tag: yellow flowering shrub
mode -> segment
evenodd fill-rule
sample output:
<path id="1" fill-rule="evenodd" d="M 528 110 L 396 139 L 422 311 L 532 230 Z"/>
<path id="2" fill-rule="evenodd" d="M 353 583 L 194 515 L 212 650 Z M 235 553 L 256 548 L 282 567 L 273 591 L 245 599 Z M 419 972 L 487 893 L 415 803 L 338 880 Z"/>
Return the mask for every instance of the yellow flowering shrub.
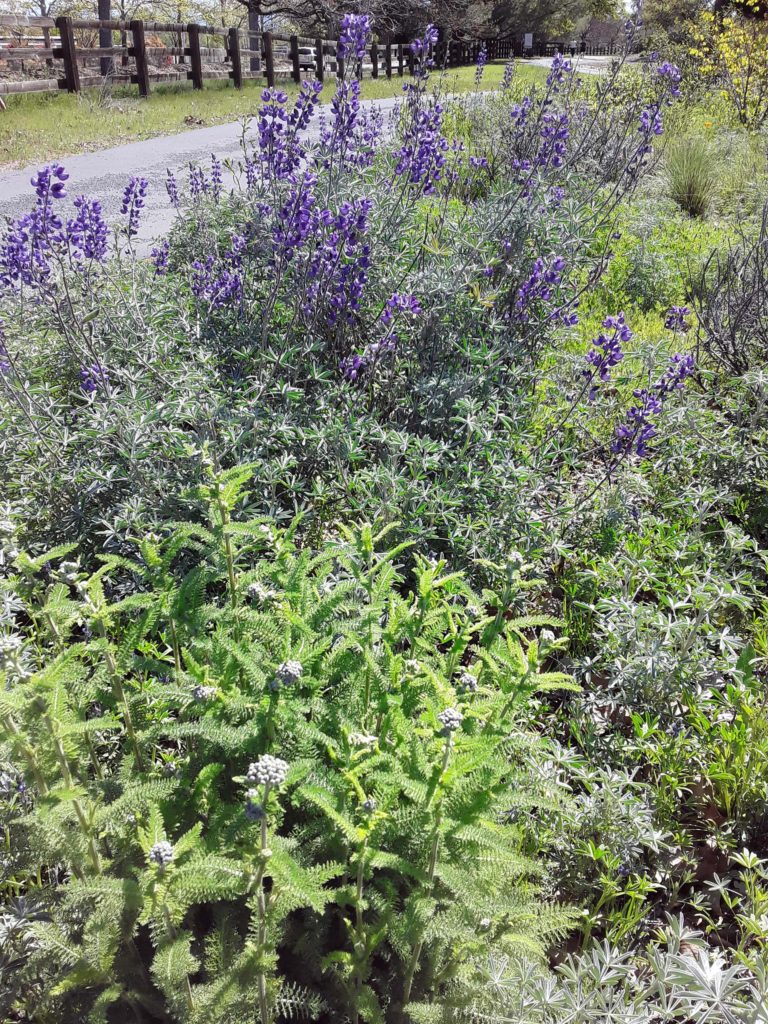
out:
<path id="1" fill-rule="evenodd" d="M 694 30 L 694 45 L 690 52 L 703 76 L 717 82 L 724 98 L 729 102 L 741 123 L 750 128 L 757 128 L 768 120 L 768 18 L 761 16 L 747 17 L 733 13 L 721 18 L 709 12 L 704 12 Z M 743 6 L 756 15 L 760 12 L 759 0 L 745 0 Z"/>

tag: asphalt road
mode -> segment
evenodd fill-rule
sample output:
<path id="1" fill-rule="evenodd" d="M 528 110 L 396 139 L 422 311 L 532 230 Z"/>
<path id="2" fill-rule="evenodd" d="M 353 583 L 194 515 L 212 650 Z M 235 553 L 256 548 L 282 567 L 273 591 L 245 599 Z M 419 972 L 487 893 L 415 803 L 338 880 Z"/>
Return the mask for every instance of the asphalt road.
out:
<path id="1" fill-rule="evenodd" d="M 242 155 L 241 142 L 243 127 L 241 121 L 223 124 L 127 144 L 97 152 L 66 157 L 59 160 L 71 174 L 67 186 L 68 196 L 58 208 L 63 216 L 73 216 L 72 199 L 82 194 L 101 200 L 106 220 L 113 223 L 121 220 L 120 208 L 124 189 L 131 175 L 141 175 L 149 181 L 149 188 L 137 242 L 140 249 L 148 249 L 152 240 L 164 235 L 173 220 L 174 213 L 167 196 L 165 185 L 167 168 L 183 173 L 190 162 L 210 166 L 210 158 L 213 153 L 223 162 L 229 160 L 236 164 Z M 20 170 L 0 173 L 0 223 L 7 217 L 18 217 L 33 205 L 33 191 L 29 182 L 39 165 L 33 165 Z M 579 73 L 599 74 L 605 71 L 611 59 L 583 57 L 576 62 Z M 386 116 L 402 101 L 400 96 L 374 101 L 362 101 L 362 107 L 379 107 Z M 552 59 L 542 58 L 529 62 L 535 66 L 549 67 Z M 306 134 L 308 138 L 316 137 L 318 129 L 315 123 Z M 225 185 L 232 180 L 225 172 Z"/>
<path id="2" fill-rule="evenodd" d="M 106 220 L 113 223 L 123 220 L 120 210 L 123 192 L 131 175 L 142 176 L 148 180 L 149 187 L 137 242 L 142 249 L 166 232 L 175 217 L 164 186 L 168 167 L 182 175 L 190 162 L 210 167 L 210 158 L 213 153 L 223 162 L 227 159 L 236 165 L 242 155 L 241 142 L 243 127 L 242 122 L 232 122 L 114 147 L 97 152 L 61 158 L 57 162 L 63 164 L 70 175 L 67 185 L 67 198 L 56 206 L 61 215 L 67 217 L 74 214 L 73 199 L 82 194 L 100 200 Z M 39 167 L 33 165 L 20 170 L 0 173 L 0 221 L 7 217 L 18 217 L 34 205 L 34 193 L 29 180 Z M 400 96 L 376 101 L 363 101 L 360 106 L 377 107 L 387 116 L 401 100 Z M 319 132 L 315 123 L 305 135 L 310 139 Z M 225 187 L 233 178 L 225 172 Z"/>

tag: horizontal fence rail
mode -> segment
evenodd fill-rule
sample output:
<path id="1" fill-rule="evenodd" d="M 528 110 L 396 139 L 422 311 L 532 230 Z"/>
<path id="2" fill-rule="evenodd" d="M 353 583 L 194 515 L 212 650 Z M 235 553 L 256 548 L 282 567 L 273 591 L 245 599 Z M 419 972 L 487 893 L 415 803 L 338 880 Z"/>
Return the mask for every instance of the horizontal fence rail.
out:
<path id="1" fill-rule="evenodd" d="M 140 96 L 149 96 L 152 83 L 190 80 L 195 89 L 202 89 L 206 80 L 230 79 L 238 89 L 249 79 L 263 79 L 271 88 L 280 78 L 299 82 L 304 78 L 344 77 L 344 62 L 338 52 L 338 40 L 188 23 L 161 22 L 135 19 L 86 20 L 63 16 L 54 18 L 1 15 L 0 30 L 15 32 L 18 46 L 12 37 L 0 44 L 0 66 L 22 64 L 19 80 L 0 80 L 0 94 L 63 91 L 74 93 L 106 82 L 137 85 Z M 475 63 L 484 48 L 490 61 L 530 55 L 519 40 L 494 38 L 479 40 L 454 40 L 438 42 L 431 53 L 437 67 L 458 67 Z M 373 78 L 412 75 L 417 65 L 409 43 L 373 43 L 362 63 L 361 73 Z M 538 39 L 535 52 L 542 55 L 555 51 L 555 45 Z M 612 47 L 581 47 L 579 53 L 612 53 Z M 29 29 L 43 32 L 40 36 L 29 35 Z M 98 45 L 106 37 L 113 45 Z"/>

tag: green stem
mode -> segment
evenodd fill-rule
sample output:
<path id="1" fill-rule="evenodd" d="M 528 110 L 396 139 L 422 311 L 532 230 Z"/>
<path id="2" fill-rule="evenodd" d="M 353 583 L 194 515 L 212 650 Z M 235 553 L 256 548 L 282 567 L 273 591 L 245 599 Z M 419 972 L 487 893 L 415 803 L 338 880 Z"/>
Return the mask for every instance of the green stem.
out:
<path id="1" fill-rule="evenodd" d="M 3 725 L 11 736 L 13 742 L 21 752 L 27 763 L 36 783 L 40 795 L 44 797 L 48 794 L 48 787 L 40 769 L 35 753 L 23 738 L 20 729 L 10 715 L 4 715 L 2 719 Z"/>
<path id="2" fill-rule="evenodd" d="M 428 890 L 433 890 L 439 854 L 440 830 L 442 822 L 443 801 L 442 796 L 436 805 L 432 835 L 428 871 Z M 407 1007 L 410 1000 L 413 981 L 425 941 L 421 937 L 414 949 L 407 969 L 403 997 L 403 1010 Z M 449 732 L 446 737 L 439 779 L 441 782 L 447 769 L 453 744 L 453 733 Z"/>
<path id="3" fill-rule="evenodd" d="M 102 874 L 102 867 L 101 860 L 97 845 L 80 800 L 75 798 L 72 802 L 81 830 L 88 843 L 89 853 L 94 870 L 98 874 Z M 66 788 L 72 790 L 74 783 L 67 757 L 60 737 L 57 732 L 49 715 L 45 714 L 42 719 L 51 736 L 57 758 L 62 774 Z"/>
<path id="4" fill-rule="evenodd" d="M 143 759 L 133 723 L 132 717 L 122 684 L 118 668 L 113 656 L 103 621 L 97 617 L 96 622 L 97 631 L 105 643 L 105 660 L 113 691 L 116 700 L 122 707 L 125 725 L 128 736 L 134 751 L 138 771 L 143 773 L 144 769 Z"/>
<path id="5" fill-rule="evenodd" d="M 352 1017 L 352 1024 L 358 1024 L 359 1018 L 359 1007 L 362 993 L 363 977 L 363 960 L 365 952 L 363 909 L 364 871 L 365 852 L 367 843 L 367 839 L 359 849 L 357 870 L 355 912 L 356 919 L 355 924 L 355 986 L 356 994 Z"/>
<path id="6" fill-rule="evenodd" d="M 217 495 L 217 504 L 221 518 L 222 524 L 222 533 L 223 537 L 229 585 L 231 607 L 234 609 L 237 607 L 237 595 L 233 551 L 230 537 L 227 529 L 230 522 L 229 514 L 221 499 Z"/>
<path id="7" fill-rule="evenodd" d="M 266 944 L 267 932 L 267 913 L 266 896 L 263 885 L 264 876 L 269 856 L 266 808 L 270 786 L 267 782 L 264 789 L 263 800 L 264 816 L 261 821 L 260 852 L 260 864 L 254 882 L 257 892 L 258 934 L 258 950 L 259 960 L 263 958 Z M 257 980 L 260 1014 L 262 1024 L 271 1024 L 271 1016 L 268 999 L 266 976 L 260 964 Z"/>

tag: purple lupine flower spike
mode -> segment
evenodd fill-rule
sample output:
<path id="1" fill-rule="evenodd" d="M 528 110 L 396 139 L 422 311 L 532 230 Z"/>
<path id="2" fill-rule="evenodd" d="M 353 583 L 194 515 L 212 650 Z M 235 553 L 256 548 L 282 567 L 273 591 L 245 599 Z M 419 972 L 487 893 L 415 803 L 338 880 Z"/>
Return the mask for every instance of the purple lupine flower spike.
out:
<path id="1" fill-rule="evenodd" d="M 124 191 L 121 209 L 121 213 L 128 216 L 127 234 L 131 237 L 135 236 L 138 232 L 141 214 L 148 188 L 148 180 L 142 177 L 132 176 Z"/>

